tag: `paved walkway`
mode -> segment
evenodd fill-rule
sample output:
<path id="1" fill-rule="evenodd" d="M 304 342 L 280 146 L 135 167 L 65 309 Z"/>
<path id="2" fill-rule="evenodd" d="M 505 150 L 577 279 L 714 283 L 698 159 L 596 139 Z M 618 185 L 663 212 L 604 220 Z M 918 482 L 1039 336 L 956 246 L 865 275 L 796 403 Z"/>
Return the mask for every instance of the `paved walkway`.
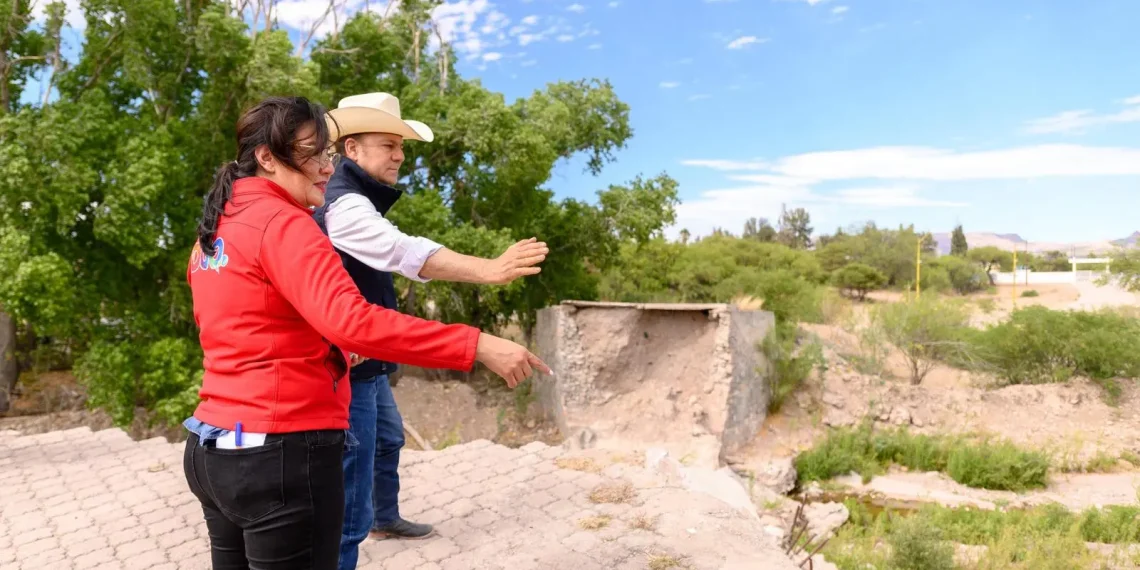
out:
<path id="1" fill-rule="evenodd" d="M 517 450 L 478 441 L 435 452 L 405 451 L 402 463 L 402 512 L 408 517 L 437 525 L 439 536 L 423 541 L 368 541 L 362 546 L 360 568 L 370 570 L 513 569 L 621 570 L 682 568 L 703 569 L 793 570 L 794 566 L 765 538 L 756 517 L 705 494 L 690 492 L 639 466 L 617 461 L 609 466 L 565 455 L 562 449 L 535 443 Z M 135 442 L 118 429 L 95 432 L 83 428 L 28 436 L 0 431 L 0 568 L 24 570 L 110 568 L 169 570 L 209 568 L 209 545 L 200 507 L 186 486 L 181 467 L 182 446 L 158 439 Z"/>

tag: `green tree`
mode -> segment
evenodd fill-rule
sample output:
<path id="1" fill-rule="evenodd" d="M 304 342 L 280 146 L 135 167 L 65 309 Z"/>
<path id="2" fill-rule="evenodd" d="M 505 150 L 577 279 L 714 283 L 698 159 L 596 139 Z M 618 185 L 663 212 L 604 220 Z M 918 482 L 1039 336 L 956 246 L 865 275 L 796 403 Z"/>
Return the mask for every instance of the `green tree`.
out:
<path id="1" fill-rule="evenodd" d="M 954 229 L 952 233 L 951 244 L 951 255 L 962 257 L 966 256 L 969 249 L 967 239 L 961 224 L 958 224 Z"/>
<path id="2" fill-rule="evenodd" d="M 834 284 L 860 300 L 864 300 L 869 292 L 880 289 L 887 284 L 887 277 L 874 268 L 861 263 L 851 263 L 836 271 L 833 276 Z"/>
<path id="3" fill-rule="evenodd" d="M 742 238 L 768 243 L 777 242 L 778 232 L 766 218 L 750 218 L 745 223 L 744 229 L 742 233 Z"/>
<path id="4" fill-rule="evenodd" d="M 783 244 L 794 249 L 809 249 L 812 245 L 812 231 L 810 214 L 803 208 L 797 208 L 790 210 L 783 206 L 779 222 L 777 240 Z"/>
<path id="5" fill-rule="evenodd" d="M 1125 289 L 1136 292 L 1140 292 L 1140 245 L 1129 248 L 1120 247 L 1112 253 L 1109 268 L 1111 273 Z"/>
<path id="6" fill-rule="evenodd" d="M 937 258 L 925 263 L 923 269 L 924 279 L 928 277 L 926 273 L 944 271 L 950 287 L 959 294 L 966 295 L 983 290 L 989 282 L 990 277 L 978 264 L 968 261 L 961 257 L 952 255 Z M 924 288 L 933 289 L 939 289 L 934 284 L 928 285 L 924 282 Z"/>
<path id="7" fill-rule="evenodd" d="M 924 295 L 920 299 L 909 302 L 884 304 L 873 313 L 872 324 L 892 344 L 901 352 L 907 364 L 912 385 L 919 385 L 930 371 L 941 361 L 947 361 L 952 359 L 969 360 L 962 355 L 969 350 L 967 344 L 962 341 L 963 330 L 968 327 L 969 313 L 962 304 L 944 301 Z"/>
<path id="8" fill-rule="evenodd" d="M 994 246 L 986 246 L 969 250 L 967 256 L 968 258 L 981 266 L 989 278 L 991 286 L 994 284 L 993 271 L 1013 271 L 1013 257 L 1011 252 L 1000 249 Z"/>

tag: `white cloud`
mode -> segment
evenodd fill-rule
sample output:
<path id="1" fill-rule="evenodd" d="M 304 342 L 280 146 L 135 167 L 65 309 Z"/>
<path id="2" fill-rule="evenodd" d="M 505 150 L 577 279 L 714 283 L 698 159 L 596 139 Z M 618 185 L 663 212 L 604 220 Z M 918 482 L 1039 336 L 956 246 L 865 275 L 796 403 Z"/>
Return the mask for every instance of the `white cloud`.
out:
<path id="1" fill-rule="evenodd" d="M 502 60 L 502 54 L 497 52 L 489 52 L 482 54 L 482 60 L 486 62 L 497 61 Z"/>
<path id="2" fill-rule="evenodd" d="M 533 66 L 537 64 L 537 60 L 531 59 L 529 60 L 525 60 L 519 64 L 523 67 L 529 67 Z"/>
<path id="3" fill-rule="evenodd" d="M 566 8 L 569 12 L 581 13 L 586 10 L 585 6 L 575 3 Z"/>
<path id="4" fill-rule="evenodd" d="M 878 188 L 852 188 L 839 190 L 833 197 L 822 197 L 826 200 L 834 201 L 845 204 L 875 207 L 965 207 L 966 203 L 925 198 L 918 195 L 917 189 L 909 187 L 880 187 Z"/>
<path id="5" fill-rule="evenodd" d="M 767 42 L 768 40 L 764 38 L 758 38 L 755 36 L 743 36 L 733 40 L 726 45 L 727 49 L 740 49 L 752 44 L 763 43 Z"/>
<path id="6" fill-rule="evenodd" d="M 771 167 L 770 163 L 759 161 L 743 161 L 712 159 L 688 159 L 681 162 L 685 166 L 701 167 L 724 171 L 755 170 L 765 170 Z"/>
<path id="7" fill-rule="evenodd" d="M 619 6 L 621 2 L 616 1 L 612 1 L 608 3 L 608 7 L 611 8 L 615 8 Z"/>
<path id="8" fill-rule="evenodd" d="M 690 101 L 697 101 L 701 100 L 710 99 L 712 95 L 704 94 L 694 94 L 687 99 Z"/>
<path id="9" fill-rule="evenodd" d="M 539 19 L 537 15 L 528 15 L 521 20 L 521 23 L 527 26 L 532 26 L 538 23 L 538 19 Z"/>
<path id="10" fill-rule="evenodd" d="M 487 0 L 458 0 L 439 5 L 433 9 L 431 14 L 437 25 L 444 41 L 450 43 L 459 52 L 473 58 L 480 55 L 485 45 L 476 26 L 479 16 L 489 10 L 491 6 Z"/>
<path id="11" fill-rule="evenodd" d="M 1140 122 L 1140 96 L 1133 96 L 1120 101 L 1124 108 L 1114 113 L 1098 114 L 1091 110 L 1071 110 L 1062 112 L 1052 116 L 1031 120 L 1026 123 L 1025 130 L 1031 134 L 1047 134 L 1054 133 L 1075 134 L 1084 133 L 1089 127 L 1127 123 Z"/>
<path id="12" fill-rule="evenodd" d="M 664 81 L 659 83 L 659 87 L 663 89 L 672 89 L 680 86 L 680 83 L 675 81 Z"/>
<path id="13" fill-rule="evenodd" d="M 929 180 L 938 181 L 1035 178 L 1063 176 L 1140 175 L 1140 148 L 1093 147 L 1076 145 L 1039 145 L 975 152 L 957 152 L 926 147 L 881 147 L 844 151 L 815 152 L 783 158 L 773 165 L 772 172 L 795 177 L 825 180 L 883 179 Z"/>
<path id="14" fill-rule="evenodd" d="M 590 44 L 587 49 L 594 50 L 598 50 L 602 49 L 603 45 L 600 43 L 593 43 L 595 44 Z"/>
<path id="15" fill-rule="evenodd" d="M 837 6 L 831 9 L 831 13 L 834 15 L 841 15 L 849 11 L 849 6 Z"/>
<path id="16" fill-rule="evenodd" d="M 678 206 L 678 221 L 673 231 L 683 227 L 696 235 L 703 235 L 715 227 L 738 228 L 748 216 L 778 216 L 780 204 L 810 205 L 825 212 L 838 211 L 840 206 L 870 208 L 909 207 L 963 207 L 962 201 L 924 195 L 919 182 L 939 182 L 1106 176 L 1140 176 L 1140 148 L 1102 147 L 1075 145 L 1037 145 L 980 151 L 964 152 L 934 148 L 897 146 L 808 153 L 783 157 L 773 161 L 712 159 L 693 159 L 681 161 L 683 165 L 707 168 L 727 173 L 727 178 L 743 185 L 703 192 L 696 200 L 687 201 Z M 826 182 L 831 187 L 847 182 L 851 187 L 821 190 L 817 186 Z M 882 181 L 868 184 L 861 181 Z"/>
<path id="17" fill-rule="evenodd" d="M 556 38 L 558 42 L 564 43 L 574 41 L 575 36 L 571 34 L 561 34 Z"/>

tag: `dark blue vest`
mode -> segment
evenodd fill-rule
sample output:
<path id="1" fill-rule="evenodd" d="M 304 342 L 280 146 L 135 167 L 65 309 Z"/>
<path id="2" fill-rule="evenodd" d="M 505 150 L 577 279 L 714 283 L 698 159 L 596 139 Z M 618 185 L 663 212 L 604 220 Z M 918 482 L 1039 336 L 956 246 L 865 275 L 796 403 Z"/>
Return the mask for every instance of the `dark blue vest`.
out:
<path id="1" fill-rule="evenodd" d="M 360 194 L 369 199 L 381 215 L 385 215 L 403 192 L 375 180 L 353 161 L 346 157 L 342 157 L 326 188 L 325 205 L 315 210 L 314 217 L 323 232 L 327 235 L 325 215 L 330 204 L 347 194 Z M 391 273 L 376 270 L 337 248 L 345 268 L 367 301 L 397 311 L 397 297 Z M 355 382 L 371 380 L 380 375 L 394 373 L 397 364 L 369 359 L 351 369 L 350 380 Z"/>

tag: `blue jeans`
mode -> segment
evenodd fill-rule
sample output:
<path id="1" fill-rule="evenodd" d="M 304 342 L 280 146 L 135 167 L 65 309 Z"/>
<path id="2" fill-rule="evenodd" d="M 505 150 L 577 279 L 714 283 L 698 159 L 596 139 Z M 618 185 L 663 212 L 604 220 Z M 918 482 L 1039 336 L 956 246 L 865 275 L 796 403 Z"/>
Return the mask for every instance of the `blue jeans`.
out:
<path id="1" fill-rule="evenodd" d="M 358 557 L 358 547 L 372 528 L 385 526 L 399 518 L 398 503 L 399 483 L 398 468 L 400 452 L 405 443 L 402 421 L 386 374 L 371 380 L 351 383 L 350 432 L 360 443 L 344 452 L 343 462 L 345 483 L 345 509 L 340 551 L 340 570 L 351 570 L 356 568 Z"/>

